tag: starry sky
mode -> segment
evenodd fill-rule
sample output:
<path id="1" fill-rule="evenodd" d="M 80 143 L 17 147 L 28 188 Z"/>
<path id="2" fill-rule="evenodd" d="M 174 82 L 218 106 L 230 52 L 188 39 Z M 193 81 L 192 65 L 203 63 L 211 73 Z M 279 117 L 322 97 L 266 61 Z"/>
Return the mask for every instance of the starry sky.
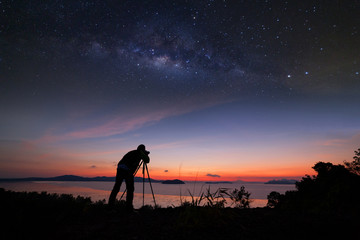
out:
<path id="1" fill-rule="evenodd" d="M 232 180 L 262 181 L 281 178 L 297 178 L 313 173 L 311 168 L 317 161 L 329 161 L 335 163 L 352 160 L 353 151 L 360 147 L 360 17 L 360 1 L 276 1 L 272 0 L 256 1 L 245 0 L 151 1 L 89 0 L 70 1 L 0 0 L 0 177 L 56 176 L 66 174 L 85 176 L 114 176 L 117 163 L 125 153 L 143 142 L 151 153 L 150 173 L 152 178 L 165 179 L 178 178 L 188 180 Z"/>

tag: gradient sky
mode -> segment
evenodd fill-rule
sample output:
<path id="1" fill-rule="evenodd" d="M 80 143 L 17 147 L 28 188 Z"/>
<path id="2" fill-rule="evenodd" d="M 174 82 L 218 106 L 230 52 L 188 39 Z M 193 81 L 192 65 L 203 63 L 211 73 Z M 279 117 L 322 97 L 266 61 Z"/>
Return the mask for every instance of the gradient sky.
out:
<path id="1" fill-rule="evenodd" d="M 114 176 L 117 163 L 125 153 L 144 143 L 151 152 L 150 175 L 156 179 L 212 180 L 216 181 L 231 180 L 265 181 L 270 179 L 287 178 L 298 179 L 306 174 L 313 174 L 311 167 L 318 161 L 337 163 L 352 159 L 355 150 L 360 147 L 360 17 L 360 1 L 228 1 L 224 0 L 192 1 L 107 1 L 103 0 L 75 1 L 19 1 L 1 0 L 0 8 L 0 177 L 44 177 L 71 174 L 83 176 Z"/>

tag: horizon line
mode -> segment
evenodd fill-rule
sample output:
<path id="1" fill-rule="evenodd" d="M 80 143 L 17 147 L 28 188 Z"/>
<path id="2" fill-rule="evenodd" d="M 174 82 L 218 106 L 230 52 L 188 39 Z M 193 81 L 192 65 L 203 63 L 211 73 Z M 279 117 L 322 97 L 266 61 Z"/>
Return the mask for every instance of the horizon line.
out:
<path id="1" fill-rule="evenodd" d="M 96 180 L 96 178 L 114 178 L 117 176 L 104 176 L 86 177 L 77 175 L 69 174 L 64 174 L 66 175 L 62 175 L 50 177 L 20 177 L 0 178 L 0 181 L 22 181 L 20 180 L 27 181 L 40 181 L 44 178 L 44 181 L 56 181 L 56 180 L 52 180 L 50 179 L 65 177 L 75 177 L 89 180 L 94 179 L 94 181 L 102 181 L 100 180 Z M 212 180 L 183 180 L 178 178 L 174 178 L 170 180 L 179 180 L 190 183 L 200 182 L 213 183 L 234 183 L 238 182 L 255 183 L 264 183 L 272 181 L 299 181 L 296 179 L 291 179 L 287 178 L 275 179 L 262 181 L 258 181 L 236 180 L 231 181 L 225 180 L 220 180 L 220 179 L 216 181 Z M 81 179 L 76 179 L 74 180 L 68 179 L 66 180 L 57 180 L 59 181 L 81 181 Z M 164 179 L 150 178 L 156 181 L 167 181 Z M 134 177 L 141 178 L 143 177 L 136 176 Z"/>

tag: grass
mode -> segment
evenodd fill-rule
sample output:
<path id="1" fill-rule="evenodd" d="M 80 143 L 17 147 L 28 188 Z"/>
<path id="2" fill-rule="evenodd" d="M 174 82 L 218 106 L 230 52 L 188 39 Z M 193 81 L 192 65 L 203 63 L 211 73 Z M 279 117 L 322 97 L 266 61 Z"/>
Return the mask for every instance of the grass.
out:
<path id="1" fill-rule="evenodd" d="M 192 194 L 189 189 L 188 192 L 191 198 L 191 201 L 185 201 L 180 197 L 181 202 L 181 206 L 189 206 L 196 207 L 205 206 L 215 208 L 224 208 L 227 206 L 232 206 L 236 208 L 250 208 L 251 199 L 250 198 L 251 193 L 247 192 L 244 186 L 241 186 L 240 189 L 236 189 L 231 190 L 227 188 L 218 188 L 215 192 L 211 192 L 210 186 L 204 191 L 206 192 L 201 191 L 198 197 L 194 197 L 194 190 Z"/>
<path id="2" fill-rule="evenodd" d="M 205 192 L 201 201 L 195 200 L 189 205 L 185 204 L 181 206 L 164 208 L 145 206 L 135 213 L 126 213 L 123 202 L 116 202 L 115 207 L 110 209 L 104 201 L 92 202 L 90 198 L 75 197 L 65 194 L 60 195 L 54 194 L 32 192 L 28 193 L 7 191 L 0 189 L 0 205 L 1 217 L 5 221 L 0 232 L 1 239 L 316 239 L 340 237 L 345 239 L 355 233 L 359 222 L 354 219 L 305 215 L 300 215 L 269 208 L 233 208 L 225 207 L 221 204 L 222 198 L 218 196 L 226 193 L 220 190 L 213 193 Z"/>

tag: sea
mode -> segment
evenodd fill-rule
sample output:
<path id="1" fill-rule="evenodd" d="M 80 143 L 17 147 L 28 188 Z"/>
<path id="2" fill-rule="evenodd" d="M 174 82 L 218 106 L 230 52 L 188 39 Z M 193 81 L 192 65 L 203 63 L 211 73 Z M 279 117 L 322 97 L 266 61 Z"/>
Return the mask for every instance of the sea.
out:
<path id="1" fill-rule="evenodd" d="M 191 201 L 193 197 L 196 199 L 200 196 L 202 192 L 206 192 L 209 190 L 211 194 L 215 192 L 220 188 L 225 188 L 229 190 L 238 189 L 243 185 L 246 191 L 251 193 L 250 198 L 251 202 L 249 207 L 253 208 L 266 206 L 267 202 L 267 195 L 274 191 L 281 193 L 291 190 L 295 190 L 295 184 L 275 184 L 253 183 L 244 182 L 211 184 L 203 182 L 187 182 L 184 184 L 171 184 L 153 183 L 145 182 L 145 185 L 141 182 L 135 182 L 134 207 L 139 208 L 145 205 L 150 205 L 154 206 L 156 204 L 162 207 L 176 207 L 181 205 L 185 201 Z M 107 201 L 114 184 L 113 182 L 100 182 L 62 181 L 26 181 L 24 182 L 0 182 L 0 188 L 20 192 L 43 192 L 61 194 L 71 194 L 74 196 L 90 197 L 92 201 Z M 125 183 L 123 183 L 116 199 L 120 199 L 122 194 L 125 189 Z M 227 199 L 227 206 L 232 206 L 229 199 Z M 125 194 L 122 199 L 125 199 Z"/>

